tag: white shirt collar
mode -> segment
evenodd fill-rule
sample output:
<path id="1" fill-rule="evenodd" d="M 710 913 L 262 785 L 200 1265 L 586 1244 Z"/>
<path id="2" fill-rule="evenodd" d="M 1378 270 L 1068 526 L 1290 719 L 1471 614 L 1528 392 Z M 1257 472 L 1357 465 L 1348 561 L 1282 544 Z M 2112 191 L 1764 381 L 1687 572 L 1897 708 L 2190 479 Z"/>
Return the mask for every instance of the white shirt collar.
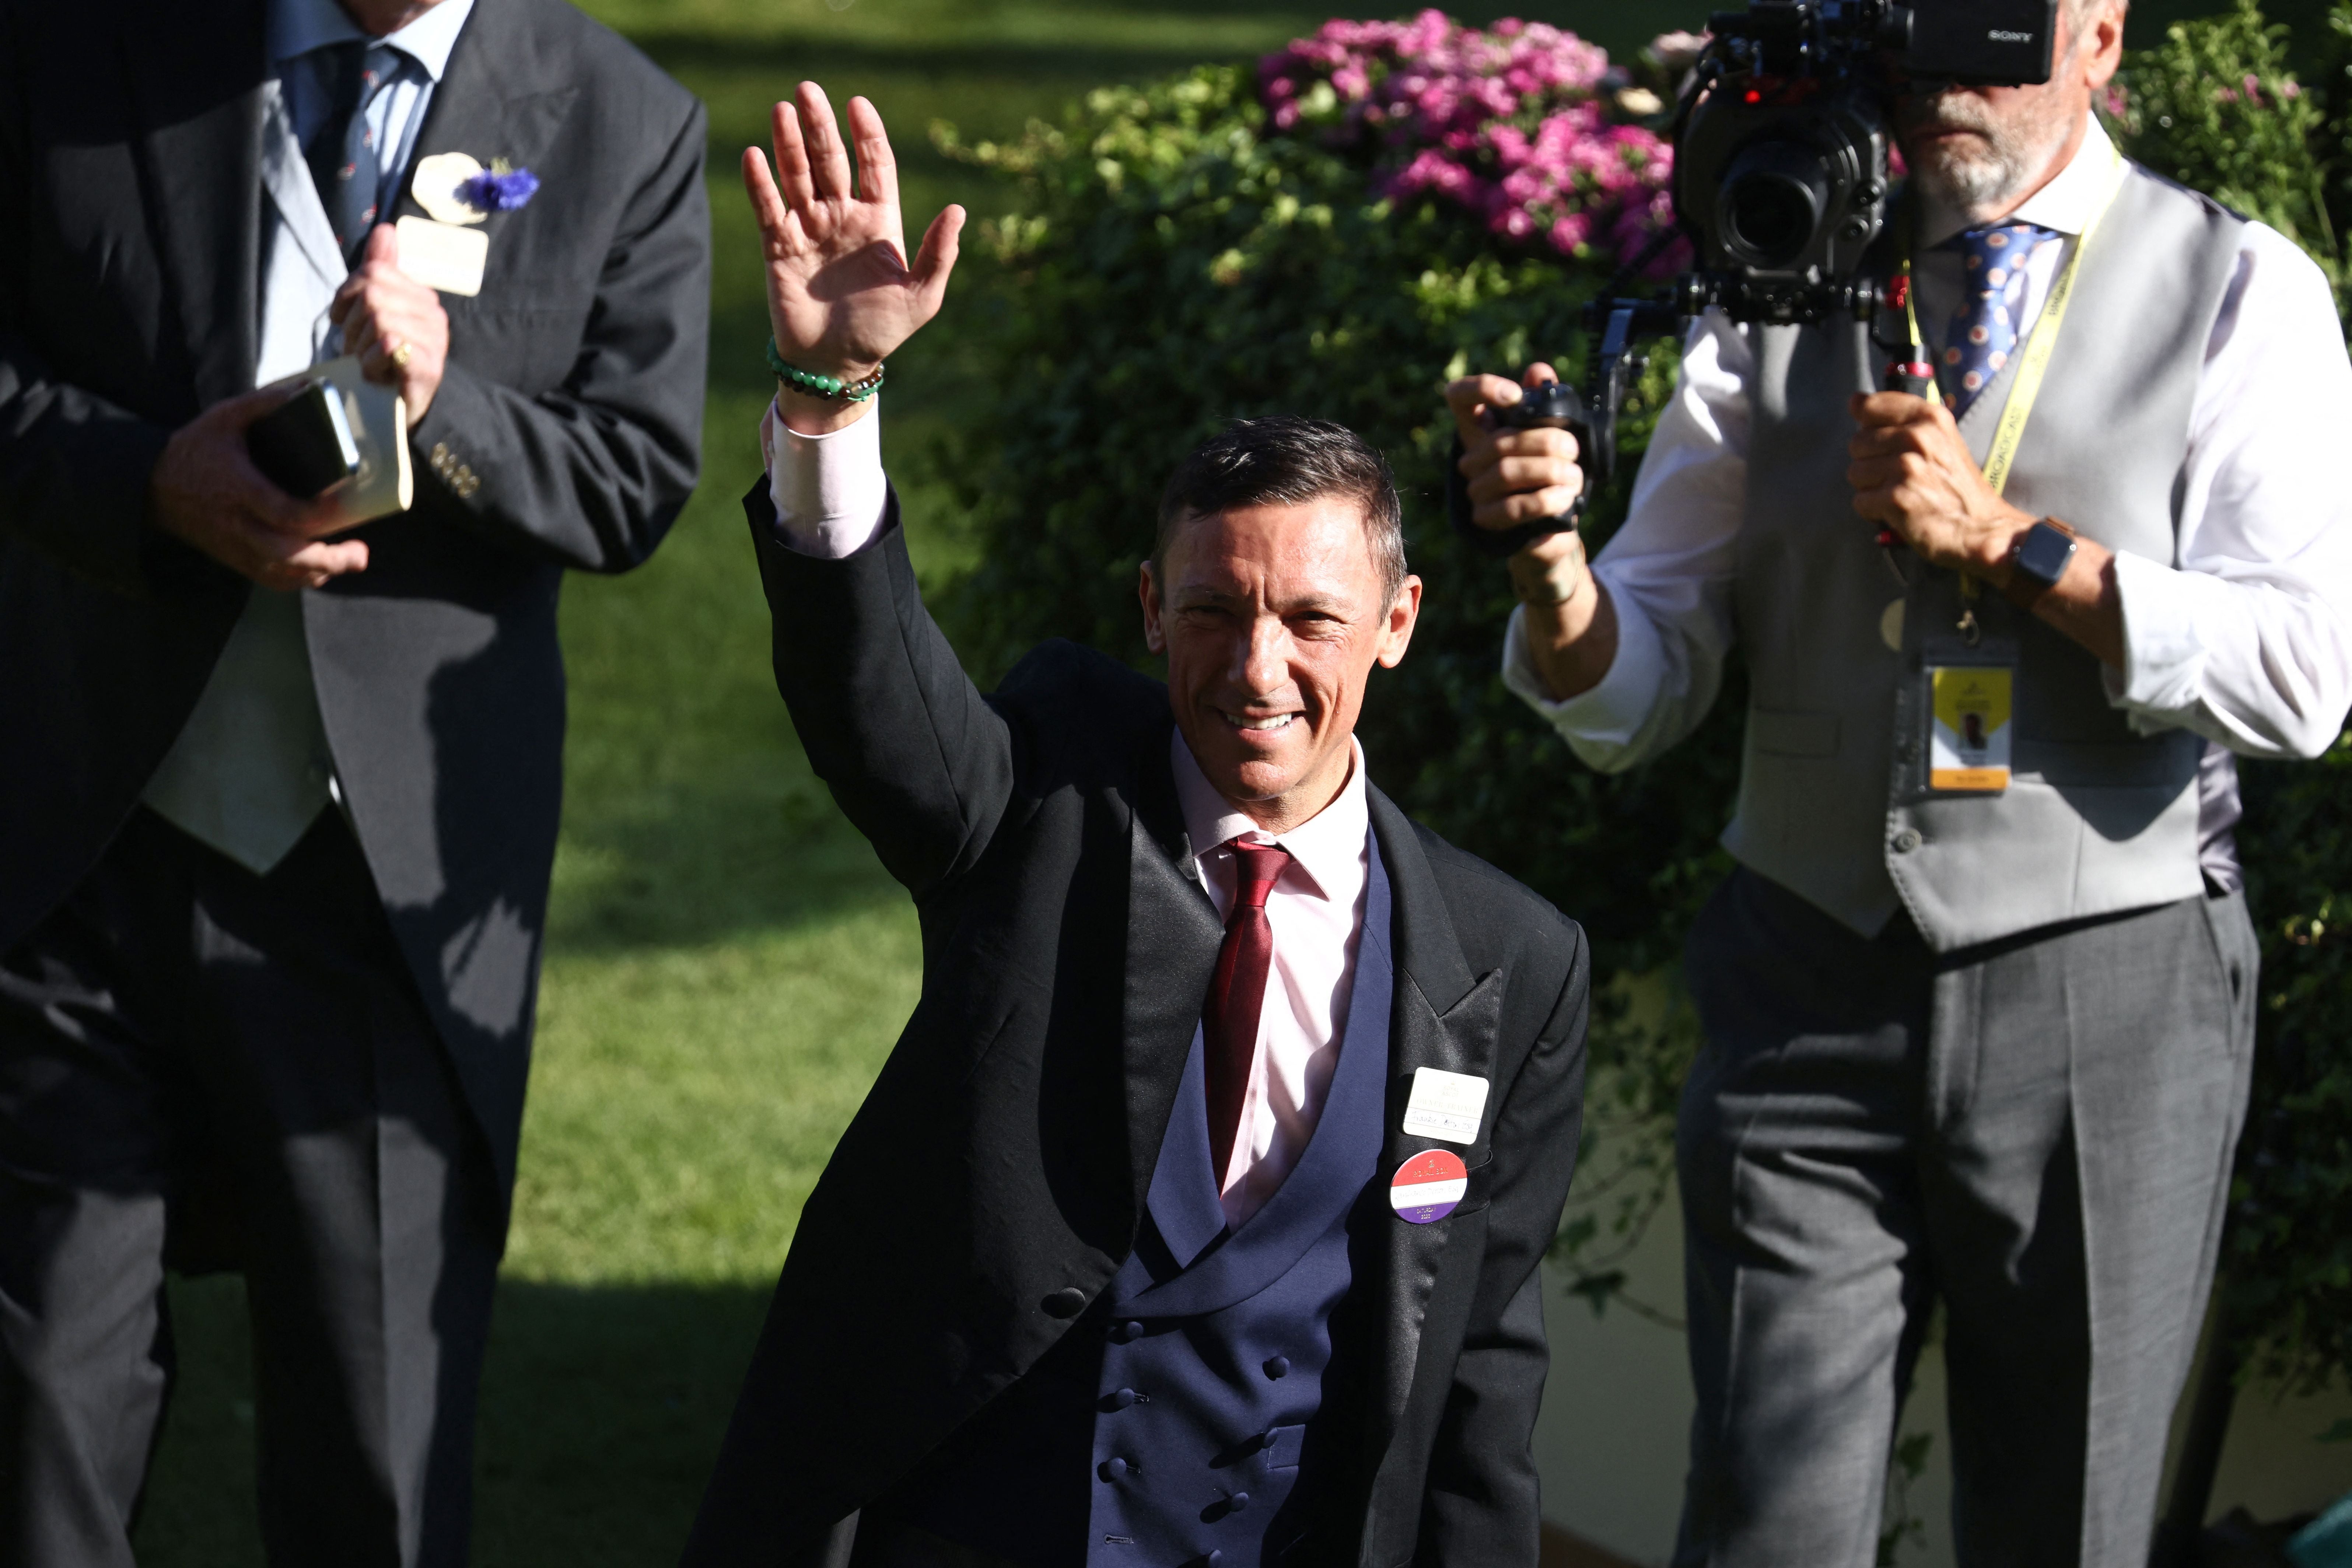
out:
<path id="1" fill-rule="evenodd" d="M 2116 157 L 2110 141 L 2095 114 L 2091 114 L 2081 146 L 2063 169 L 2002 221 L 2032 223 L 2070 237 L 2080 235 L 2095 216 Z M 1942 243 L 1971 226 L 1967 217 L 1930 200 L 1921 215 L 1921 248 Z"/>
<path id="2" fill-rule="evenodd" d="M 335 0 L 269 0 L 268 37 L 272 62 L 281 65 L 327 45 L 368 37 Z M 381 40 L 397 48 L 420 66 L 436 84 L 440 79 L 476 0 L 441 0 L 412 23 Z"/>
<path id="3" fill-rule="evenodd" d="M 1180 803 L 1195 855 L 1203 864 L 1234 837 L 1280 844 L 1325 899 L 1360 883 L 1369 826 L 1365 762 L 1360 742 L 1350 736 L 1351 764 L 1349 780 L 1338 796 L 1311 820 L 1278 836 L 1266 835 L 1244 814 L 1233 807 L 1209 782 L 1179 731 L 1171 732 L 1171 759 Z"/>

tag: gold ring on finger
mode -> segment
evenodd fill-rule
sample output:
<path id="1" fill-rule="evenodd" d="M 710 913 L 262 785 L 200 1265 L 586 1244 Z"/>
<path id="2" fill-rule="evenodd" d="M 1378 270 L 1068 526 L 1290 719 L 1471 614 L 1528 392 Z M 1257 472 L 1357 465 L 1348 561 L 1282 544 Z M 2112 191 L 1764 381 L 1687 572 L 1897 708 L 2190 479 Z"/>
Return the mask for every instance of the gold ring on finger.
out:
<path id="1" fill-rule="evenodd" d="M 413 347 L 404 342 L 399 344 L 389 352 L 390 362 L 395 369 L 404 371 L 408 366 L 413 356 Z"/>

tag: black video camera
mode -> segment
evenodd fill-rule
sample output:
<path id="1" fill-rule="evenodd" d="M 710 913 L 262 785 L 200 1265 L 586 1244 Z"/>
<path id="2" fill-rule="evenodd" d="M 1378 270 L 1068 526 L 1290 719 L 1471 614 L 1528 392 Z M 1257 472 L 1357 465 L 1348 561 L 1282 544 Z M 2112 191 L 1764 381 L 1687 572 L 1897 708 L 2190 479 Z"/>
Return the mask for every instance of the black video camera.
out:
<path id="1" fill-rule="evenodd" d="M 1684 315 L 1718 305 L 1740 321 L 1812 321 L 1843 310 L 1868 320 L 1879 304 L 1879 284 L 1863 275 L 1863 258 L 1886 223 L 1892 101 L 1901 94 L 1956 85 L 2022 85 L 2050 79 L 2058 0 L 1921 0 L 1909 6 L 1876 0 L 1753 0 L 1748 11 L 1717 13 L 1677 121 L 1674 195 L 1677 215 L 1695 245 L 1698 267 L 1680 283 Z"/>
<path id="2" fill-rule="evenodd" d="M 1737 321 L 1816 322 L 1843 312 L 1870 321 L 1884 305 L 1885 280 L 1866 272 L 1864 259 L 1888 223 L 1893 106 L 1898 97 L 1948 86 L 2038 85 L 2051 78 L 2058 0 L 1752 0 L 1747 10 L 1715 13 L 1708 40 L 1680 94 L 1673 133 L 1677 227 L 1628 264 L 1586 311 L 1586 331 L 1599 339 L 1590 357 L 1582 416 L 1573 422 L 1591 473 L 1605 482 L 1614 471 L 1616 417 L 1644 339 L 1679 334 L 1691 318 L 1717 307 Z M 1691 240 L 1696 264 L 1660 299 L 1624 298 L 1621 289 L 1678 234 Z"/>

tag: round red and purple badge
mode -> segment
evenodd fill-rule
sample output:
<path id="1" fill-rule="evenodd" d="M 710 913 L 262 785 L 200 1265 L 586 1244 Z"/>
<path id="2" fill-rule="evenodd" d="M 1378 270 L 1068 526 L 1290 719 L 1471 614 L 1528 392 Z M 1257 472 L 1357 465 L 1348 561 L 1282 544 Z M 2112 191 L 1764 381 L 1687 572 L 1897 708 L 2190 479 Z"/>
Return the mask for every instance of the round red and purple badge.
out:
<path id="1" fill-rule="evenodd" d="M 1398 1216 L 1412 1224 L 1427 1224 L 1441 1220 L 1454 1211 L 1466 1194 L 1467 1170 L 1461 1157 L 1446 1150 L 1429 1150 L 1408 1158 L 1397 1170 L 1391 1184 L 1391 1203 Z"/>

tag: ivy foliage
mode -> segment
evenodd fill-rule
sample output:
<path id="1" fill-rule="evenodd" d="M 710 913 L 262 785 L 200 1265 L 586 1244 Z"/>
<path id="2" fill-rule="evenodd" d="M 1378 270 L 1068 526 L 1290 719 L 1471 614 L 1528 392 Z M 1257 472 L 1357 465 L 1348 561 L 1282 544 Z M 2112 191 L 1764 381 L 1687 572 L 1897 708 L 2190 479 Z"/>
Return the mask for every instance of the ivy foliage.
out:
<path id="1" fill-rule="evenodd" d="M 1360 732 L 1381 783 L 1411 815 L 1538 889 L 1584 923 L 1593 941 L 1599 996 L 1586 1161 L 1561 1246 L 1594 1306 L 1623 1298 L 1617 1268 L 1667 1190 L 1673 1109 L 1694 1036 L 1670 978 L 1683 931 L 1729 864 L 1717 844 L 1736 782 L 1745 699 L 1737 669 L 1702 731 L 1659 763 L 1617 777 L 1593 773 L 1500 686 L 1497 636 L 1513 603 L 1503 573 L 1447 538 L 1441 492 L 1450 434 L 1440 390 L 1452 375 L 1549 359 L 1575 380 L 1581 306 L 1606 284 L 1604 259 L 1569 260 L 1508 246 L 1436 202 L 1380 200 L 1363 163 L 1309 136 L 1273 133 L 1245 72 L 1209 66 L 1146 87 L 1103 89 L 1012 143 L 967 145 L 937 126 L 942 148 L 1007 178 L 1007 212 L 980 228 L 982 287 L 960 327 L 993 384 L 1021 390 L 962 433 L 948 462 L 982 547 L 982 563 L 949 592 L 942 616 L 983 683 L 1045 635 L 1066 635 L 1144 664 L 1134 587 L 1164 478 L 1185 452 L 1231 417 L 1281 411 L 1328 417 L 1357 429 L 1390 454 L 1404 493 L 1409 551 L 1428 588 L 1411 657 L 1373 681 Z M 2315 1384 L 2352 1365 L 2352 741 L 2318 764 L 2252 764 L 2244 769 L 2250 814 L 2241 832 L 2264 953 L 2257 1086 L 2224 1268 L 2241 1324 L 2275 1373 Z M 2352 0 L 2338 0 L 2326 68 L 2297 83 L 2278 30 L 2243 0 L 2231 13 L 2177 26 L 2127 63 L 2127 92 L 2108 107 L 2128 153 L 2292 235 L 2343 288 Z M 1585 531 L 1597 547 L 1614 528 L 1673 367 L 1659 356 L 1628 409 L 1620 479 L 1589 510 Z"/>

